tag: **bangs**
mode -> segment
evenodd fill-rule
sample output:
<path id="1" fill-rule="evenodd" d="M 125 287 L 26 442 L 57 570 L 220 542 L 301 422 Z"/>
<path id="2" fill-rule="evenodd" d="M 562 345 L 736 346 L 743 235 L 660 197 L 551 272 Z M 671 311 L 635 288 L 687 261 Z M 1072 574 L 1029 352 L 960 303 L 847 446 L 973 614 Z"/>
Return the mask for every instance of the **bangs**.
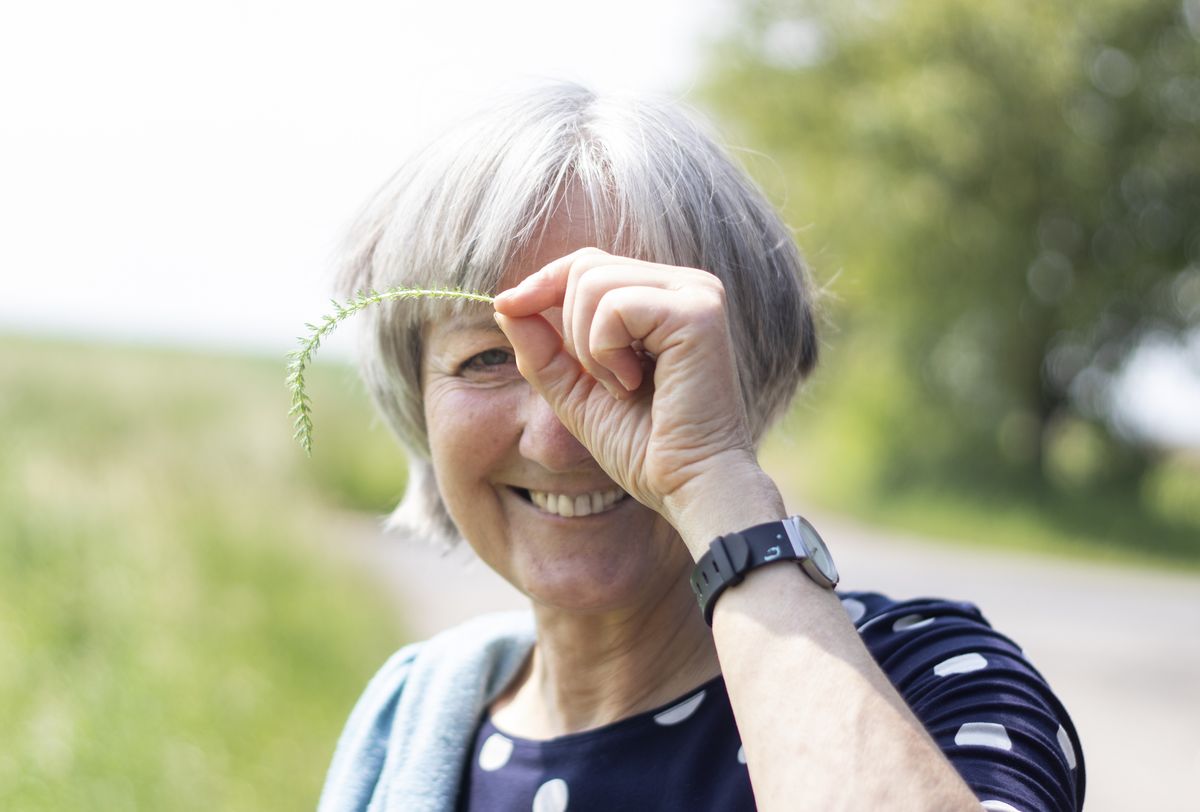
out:
<path id="1" fill-rule="evenodd" d="M 502 106 L 422 151 L 387 185 L 381 207 L 387 209 L 371 251 L 369 282 L 376 289 L 399 285 L 429 288 L 454 288 L 495 294 L 508 268 L 523 253 L 535 247 L 547 224 L 562 212 L 575 220 L 586 219 L 597 247 L 619 255 L 668 264 L 696 265 L 700 263 L 694 211 L 707 209 L 714 190 L 680 182 L 687 146 L 678 142 L 679 127 L 642 115 L 636 128 L 621 119 L 628 106 L 550 95 L 539 105 L 526 98 L 518 111 Z M 392 322 L 425 322 L 473 305 L 457 300 L 422 300 L 392 304 Z M 570 200 L 582 200 L 587 211 L 570 211 Z"/>

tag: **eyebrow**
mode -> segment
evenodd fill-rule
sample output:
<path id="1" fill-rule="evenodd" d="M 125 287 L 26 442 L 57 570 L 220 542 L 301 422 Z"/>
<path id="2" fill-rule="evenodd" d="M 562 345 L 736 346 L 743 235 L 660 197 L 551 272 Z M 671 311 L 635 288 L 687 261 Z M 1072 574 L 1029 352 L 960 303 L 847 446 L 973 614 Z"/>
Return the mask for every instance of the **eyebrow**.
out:
<path id="1" fill-rule="evenodd" d="M 442 321 L 435 321 L 428 323 L 428 327 L 431 331 L 436 328 L 444 335 L 454 335 L 463 333 L 484 331 L 494 333 L 502 333 L 491 314 L 460 314 Z M 427 337 L 433 333 L 426 333 Z"/>
<path id="2" fill-rule="evenodd" d="M 445 329 L 451 330 L 456 332 L 461 331 L 485 329 L 500 332 L 499 327 L 496 323 L 493 316 L 489 313 L 475 316 L 457 316 L 445 322 Z"/>

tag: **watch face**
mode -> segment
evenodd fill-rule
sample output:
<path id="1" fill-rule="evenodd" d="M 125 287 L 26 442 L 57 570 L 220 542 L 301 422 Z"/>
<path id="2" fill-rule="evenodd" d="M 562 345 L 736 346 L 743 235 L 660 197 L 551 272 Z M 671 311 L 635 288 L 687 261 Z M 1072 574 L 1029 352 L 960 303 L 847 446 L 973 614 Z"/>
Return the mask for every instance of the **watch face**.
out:
<path id="1" fill-rule="evenodd" d="M 840 578 L 828 549 L 823 540 L 814 528 L 804 519 L 800 517 L 795 517 L 795 524 L 806 550 L 808 560 L 823 577 L 829 581 L 831 586 L 836 584 Z"/>

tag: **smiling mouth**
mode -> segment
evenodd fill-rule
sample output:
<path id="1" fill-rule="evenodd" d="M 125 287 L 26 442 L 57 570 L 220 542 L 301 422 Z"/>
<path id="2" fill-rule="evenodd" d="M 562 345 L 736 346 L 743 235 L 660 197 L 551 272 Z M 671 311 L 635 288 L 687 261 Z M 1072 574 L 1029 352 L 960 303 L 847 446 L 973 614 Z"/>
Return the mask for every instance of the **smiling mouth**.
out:
<path id="1" fill-rule="evenodd" d="M 517 493 L 546 513 L 567 518 L 575 518 L 584 517 L 609 511 L 629 495 L 619 488 L 573 495 L 537 491 L 520 488 L 513 488 Z"/>

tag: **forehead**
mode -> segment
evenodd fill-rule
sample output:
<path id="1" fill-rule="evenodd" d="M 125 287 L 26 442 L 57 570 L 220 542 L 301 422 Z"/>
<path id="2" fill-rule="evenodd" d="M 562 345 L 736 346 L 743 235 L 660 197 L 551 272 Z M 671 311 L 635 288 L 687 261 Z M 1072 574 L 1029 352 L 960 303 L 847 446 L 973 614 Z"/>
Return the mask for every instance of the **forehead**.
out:
<path id="1" fill-rule="evenodd" d="M 485 305 L 479 305 L 466 312 L 448 313 L 425 322 L 424 339 L 428 345 L 438 345 L 459 336 L 476 335 L 482 332 L 490 332 L 501 333 L 494 320 L 492 309 Z"/>
<path id="2" fill-rule="evenodd" d="M 496 287 L 497 293 L 519 284 L 523 279 L 553 261 L 583 247 L 598 246 L 597 233 L 591 207 L 582 191 L 575 186 L 562 195 L 556 204 L 551 215 L 528 242 L 516 253 L 508 264 Z M 492 308 L 481 305 L 472 305 L 464 309 L 456 307 L 442 312 L 435 309 L 423 325 L 423 336 L 427 346 L 444 346 L 456 337 L 471 337 L 490 332 L 501 334 L 494 321 Z M 555 326 L 561 324 L 561 308 L 552 308 L 542 313 Z"/>
<path id="3" fill-rule="evenodd" d="M 431 319 L 424 324 L 422 343 L 426 352 L 436 352 L 440 349 L 449 349 L 454 347 L 456 343 L 470 342 L 487 336 L 505 339 L 494 319 L 491 307 L 480 306 L 478 312 L 447 314 L 439 318 Z M 554 307 L 543 311 L 541 315 L 561 333 L 562 315 L 562 308 Z"/>
<path id="4" fill-rule="evenodd" d="M 527 276 L 548 264 L 552 261 L 584 247 L 603 247 L 597 233 L 593 210 L 583 191 L 576 186 L 572 186 L 560 198 L 555 205 L 551 215 L 528 243 L 515 255 L 502 276 L 498 290 L 504 290 L 517 284 Z"/>

